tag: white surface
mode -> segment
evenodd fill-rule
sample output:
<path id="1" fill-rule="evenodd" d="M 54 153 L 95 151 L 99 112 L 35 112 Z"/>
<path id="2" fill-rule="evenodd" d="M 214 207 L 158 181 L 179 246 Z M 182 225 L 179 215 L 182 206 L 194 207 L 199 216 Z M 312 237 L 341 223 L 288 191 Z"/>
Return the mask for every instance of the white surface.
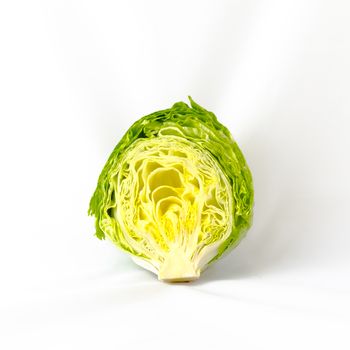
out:
<path id="1" fill-rule="evenodd" d="M 227 348 L 236 349 L 349 349 L 350 303 L 349 154 L 350 104 L 350 6 L 348 1 L 139 1 L 3 1 L 0 6 L 0 71 L 1 233 L 0 256 L 1 281 L 0 298 L 0 349 L 127 349 L 138 346 L 147 349 Z M 133 121 L 144 115 L 186 99 L 188 94 L 205 107 L 215 112 L 221 121 L 229 127 L 245 154 L 255 180 L 256 197 L 254 226 L 240 246 L 206 272 L 198 282 L 182 285 L 170 285 L 158 282 L 154 276 L 140 268 L 108 242 L 97 240 L 93 235 L 93 219 L 86 216 L 88 203 L 105 160 L 117 142 Z"/>

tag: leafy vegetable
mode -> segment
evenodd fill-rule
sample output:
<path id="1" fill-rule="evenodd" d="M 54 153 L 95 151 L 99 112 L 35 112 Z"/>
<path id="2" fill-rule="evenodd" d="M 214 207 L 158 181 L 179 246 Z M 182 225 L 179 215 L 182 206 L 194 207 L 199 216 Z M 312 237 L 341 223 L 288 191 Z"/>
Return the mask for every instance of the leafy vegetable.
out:
<path id="1" fill-rule="evenodd" d="M 202 271 L 225 252 L 237 245 L 251 224 L 253 199 L 252 177 L 241 152 L 227 128 L 220 124 L 214 114 L 206 110 L 190 99 L 191 107 L 182 102 L 175 103 L 172 108 L 156 112 L 142 118 L 132 125 L 111 154 L 99 178 L 97 187 L 90 203 L 89 214 L 96 216 L 96 236 L 101 239 L 107 237 L 120 248 L 131 254 L 136 263 L 157 274 L 160 280 L 171 281 L 187 281 L 197 279 Z"/>

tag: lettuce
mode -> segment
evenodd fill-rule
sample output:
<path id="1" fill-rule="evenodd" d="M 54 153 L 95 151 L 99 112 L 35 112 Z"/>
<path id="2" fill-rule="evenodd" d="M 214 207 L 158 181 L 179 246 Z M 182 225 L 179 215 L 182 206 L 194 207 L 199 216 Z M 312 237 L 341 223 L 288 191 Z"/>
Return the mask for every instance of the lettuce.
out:
<path id="1" fill-rule="evenodd" d="M 253 201 L 253 186 L 251 173 L 239 148 L 227 128 L 220 124 L 215 115 L 200 106 L 190 98 L 190 106 L 182 102 L 175 103 L 172 108 L 155 112 L 140 119 L 131 126 L 111 154 L 99 177 L 97 187 L 90 202 L 89 214 L 96 217 L 96 236 L 101 239 L 107 237 L 117 246 L 130 254 L 137 264 L 157 274 L 160 280 L 169 281 L 188 281 L 197 279 L 205 268 L 238 244 L 251 224 Z"/>

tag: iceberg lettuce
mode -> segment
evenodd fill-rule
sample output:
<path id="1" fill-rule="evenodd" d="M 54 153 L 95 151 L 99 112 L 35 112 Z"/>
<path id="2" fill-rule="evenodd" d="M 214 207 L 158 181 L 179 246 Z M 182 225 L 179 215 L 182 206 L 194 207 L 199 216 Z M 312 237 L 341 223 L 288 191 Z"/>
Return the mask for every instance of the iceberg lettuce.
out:
<path id="1" fill-rule="evenodd" d="M 238 244 L 251 224 L 253 201 L 253 186 L 251 174 L 242 153 L 227 128 L 221 124 L 213 113 L 206 110 L 190 99 L 190 106 L 182 102 L 175 103 L 172 108 L 155 112 L 140 119 L 132 125 L 114 149 L 100 175 L 97 186 L 90 203 L 89 214 L 96 217 L 96 236 L 101 239 L 107 237 L 117 246 L 131 255 L 134 261 L 141 266 L 157 274 L 160 280 L 175 282 L 195 280 L 205 268 Z"/>

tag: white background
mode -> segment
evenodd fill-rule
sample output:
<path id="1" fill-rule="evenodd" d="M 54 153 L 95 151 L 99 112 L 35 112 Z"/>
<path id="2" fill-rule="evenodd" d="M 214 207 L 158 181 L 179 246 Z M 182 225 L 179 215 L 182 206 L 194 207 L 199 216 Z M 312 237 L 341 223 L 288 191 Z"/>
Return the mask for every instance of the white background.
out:
<path id="1" fill-rule="evenodd" d="M 289 1 L 152 1 L 3 1 L 0 6 L 0 150 L 1 154 L 0 191 L 1 233 L 0 256 L 0 349 L 126 349 L 139 347 L 143 349 L 350 349 L 350 307 L 350 156 L 350 5 L 348 1 L 303 0 Z M 173 285 L 158 282 L 155 276 L 133 264 L 129 258 L 107 241 L 99 241 L 94 236 L 94 221 L 87 216 L 88 203 L 100 172 L 110 152 L 130 125 L 140 117 L 186 99 L 188 95 L 217 115 L 230 129 L 245 155 L 253 174 L 256 192 L 254 226 L 238 248 L 203 274 L 199 281 L 191 284 Z"/>

